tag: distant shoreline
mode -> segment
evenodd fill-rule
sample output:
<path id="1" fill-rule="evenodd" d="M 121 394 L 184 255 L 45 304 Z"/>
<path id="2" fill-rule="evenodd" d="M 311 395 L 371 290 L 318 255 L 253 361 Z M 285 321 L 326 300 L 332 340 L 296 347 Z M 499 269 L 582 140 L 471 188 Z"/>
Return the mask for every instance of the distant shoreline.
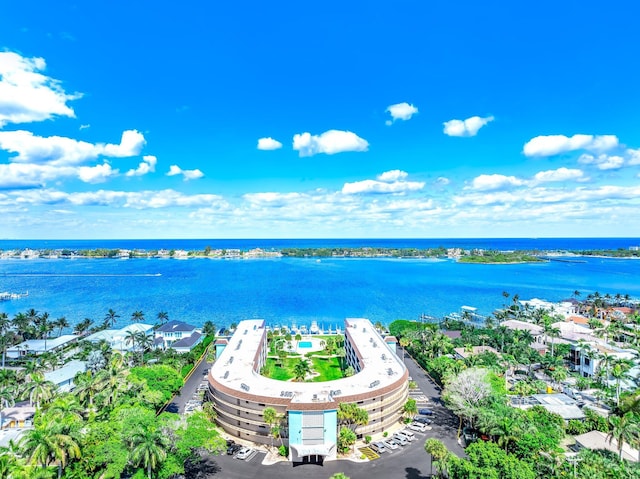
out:
<path id="1" fill-rule="evenodd" d="M 381 258 L 404 259 L 448 259 L 467 264 L 526 264 L 559 260 L 563 258 L 581 258 L 590 257 L 608 259 L 640 259 L 640 250 L 634 248 L 613 250 L 576 250 L 572 251 L 516 249 L 505 251 L 486 249 L 468 249 L 443 247 L 422 249 L 414 248 L 357 247 L 263 249 L 258 247 L 244 250 L 236 248 L 206 248 L 201 250 L 165 249 L 130 249 L 114 248 L 76 249 L 59 248 L 53 249 L 22 249 L 0 250 L 0 260 L 63 259 L 172 259 L 180 260 L 193 259 L 253 259 L 276 258 L 313 258 L 317 259 L 344 258 L 365 258 L 370 259 Z"/>

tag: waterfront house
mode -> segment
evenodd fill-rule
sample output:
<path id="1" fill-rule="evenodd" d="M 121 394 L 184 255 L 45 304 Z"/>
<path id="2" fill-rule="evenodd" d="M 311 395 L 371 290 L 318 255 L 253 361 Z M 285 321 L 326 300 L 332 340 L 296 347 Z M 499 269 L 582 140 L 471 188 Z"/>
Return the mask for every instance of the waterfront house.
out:
<path id="1" fill-rule="evenodd" d="M 117 330 L 111 329 L 99 331 L 88 336 L 84 340 L 94 343 L 98 343 L 104 341 L 109 345 L 112 350 L 123 352 L 135 351 L 136 346 L 131 340 L 131 333 L 138 333 L 143 332 L 147 336 L 153 336 L 153 326 L 148 324 L 140 323 L 134 323 Z"/>
<path id="2" fill-rule="evenodd" d="M 80 336 L 74 335 L 63 335 L 56 338 L 40 339 L 31 339 L 10 347 L 6 351 L 6 358 L 15 359 L 29 355 L 40 355 L 46 352 L 51 352 L 63 349 L 64 347 L 77 341 Z"/>
<path id="3" fill-rule="evenodd" d="M 543 328 L 535 324 L 524 321 L 517 320 L 509 320 L 501 322 L 500 325 L 514 331 L 529 331 L 536 342 L 542 342 L 543 338 Z"/>
<path id="4" fill-rule="evenodd" d="M 181 352 L 188 352 L 203 339 L 200 329 L 195 326 L 180 321 L 172 320 L 156 329 L 155 334 L 155 338 L 158 345 L 164 349 L 173 348 L 174 343 Z"/>

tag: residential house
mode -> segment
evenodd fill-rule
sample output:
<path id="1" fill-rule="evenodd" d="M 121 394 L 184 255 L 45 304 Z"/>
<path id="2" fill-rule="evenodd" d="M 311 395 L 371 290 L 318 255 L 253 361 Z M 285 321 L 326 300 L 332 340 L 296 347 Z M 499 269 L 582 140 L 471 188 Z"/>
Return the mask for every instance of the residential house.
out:
<path id="1" fill-rule="evenodd" d="M 176 345 L 180 352 L 187 352 L 192 350 L 203 338 L 200 329 L 195 326 L 180 321 L 172 320 L 156 329 L 155 334 L 156 341 L 163 349 L 172 348 Z"/>
<path id="2" fill-rule="evenodd" d="M 77 374 L 86 370 L 86 361 L 73 360 L 58 369 L 44 373 L 44 379 L 55 384 L 60 392 L 70 392 L 75 386 L 74 379 Z"/>
<path id="3" fill-rule="evenodd" d="M 40 355 L 46 352 L 51 352 L 63 349 L 64 347 L 77 341 L 80 336 L 74 335 L 63 335 L 55 338 L 41 339 L 35 339 L 24 341 L 16 345 L 7 348 L 6 353 L 6 358 L 15 359 L 29 355 Z"/>

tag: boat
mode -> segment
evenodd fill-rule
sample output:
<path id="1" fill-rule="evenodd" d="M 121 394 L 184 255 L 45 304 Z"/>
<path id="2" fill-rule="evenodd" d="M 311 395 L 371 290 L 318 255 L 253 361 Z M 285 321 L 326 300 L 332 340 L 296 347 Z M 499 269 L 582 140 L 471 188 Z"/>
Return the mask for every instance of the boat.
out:
<path id="1" fill-rule="evenodd" d="M 28 296 L 28 291 L 25 293 L 16 293 L 4 292 L 0 292 L 0 301 L 5 301 L 19 299 Z"/>

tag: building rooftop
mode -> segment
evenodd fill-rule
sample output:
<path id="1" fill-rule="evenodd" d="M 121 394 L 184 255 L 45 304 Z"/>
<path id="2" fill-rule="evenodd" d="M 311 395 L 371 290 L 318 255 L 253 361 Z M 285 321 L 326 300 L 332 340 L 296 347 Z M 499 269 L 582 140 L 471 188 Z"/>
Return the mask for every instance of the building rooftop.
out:
<path id="1" fill-rule="evenodd" d="M 618 441 L 614 438 L 609 441 L 607 434 L 599 431 L 592 431 L 581 435 L 575 436 L 576 443 L 581 447 L 591 450 L 598 450 L 603 449 L 611 451 L 618 454 Z M 634 449 L 627 443 L 623 441 L 622 454 L 622 458 L 634 462 L 638 462 L 638 450 Z"/>
<path id="2" fill-rule="evenodd" d="M 17 352 L 21 350 L 39 353 L 56 349 L 77 339 L 80 336 L 74 335 L 63 335 L 56 338 L 50 338 L 46 340 L 42 339 L 33 339 L 22 342 L 7 349 L 7 351 L 12 351 Z"/>
<path id="3" fill-rule="evenodd" d="M 528 331 L 533 335 L 539 335 L 543 333 L 543 327 L 528 322 L 517 320 L 508 320 L 500 323 L 500 325 L 505 327 L 511 330 Z"/>
<path id="4" fill-rule="evenodd" d="M 168 332 L 181 331 L 186 332 L 195 330 L 197 326 L 190 325 L 186 323 L 174 320 L 172 320 L 161 326 L 155 331 L 160 332 Z"/>
<path id="5" fill-rule="evenodd" d="M 398 382 L 407 379 L 406 368 L 367 319 L 345 319 L 346 330 L 359 354 L 363 367 L 361 371 L 353 376 L 325 382 L 298 382 L 282 381 L 266 378 L 254 370 L 254 365 L 258 356 L 261 342 L 267 338 L 264 319 L 241 321 L 226 347 L 210 370 L 210 378 L 236 396 L 258 399 L 254 396 L 272 398 L 271 403 L 287 405 L 293 410 L 308 409 L 326 409 L 332 402 L 337 408 L 337 402 L 361 400 L 370 396 L 372 391 L 378 391 L 385 388 L 392 390 L 398 386 Z"/>
<path id="6" fill-rule="evenodd" d="M 202 337 L 202 333 L 194 332 L 191 336 L 183 338 L 171 344 L 170 348 L 190 348 Z"/>
<path id="7" fill-rule="evenodd" d="M 56 370 L 44 373 L 45 380 L 50 381 L 57 385 L 59 385 L 65 382 L 69 381 L 75 377 L 77 373 L 85 371 L 86 367 L 86 361 L 74 360 L 66 364 L 62 367 Z"/>
<path id="8" fill-rule="evenodd" d="M 464 347 L 454 348 L 455 353 L 461 358 L 465 359 L 468 357 L 488 352 L 493 353 L 500 356 L 500 353 L 494 348 L 490 346 L 473 346 L 469 351 Z"/>

